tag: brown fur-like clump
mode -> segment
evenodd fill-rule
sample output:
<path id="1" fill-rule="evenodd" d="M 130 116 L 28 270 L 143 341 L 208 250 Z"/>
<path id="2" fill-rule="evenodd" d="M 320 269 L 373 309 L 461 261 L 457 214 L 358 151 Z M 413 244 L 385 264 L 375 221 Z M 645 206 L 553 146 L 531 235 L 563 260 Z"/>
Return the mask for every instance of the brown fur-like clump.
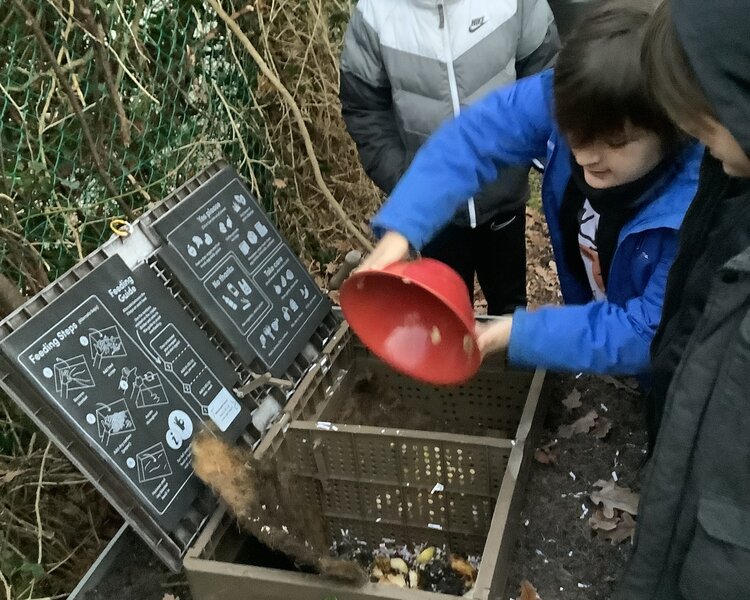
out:
<path id="1" fill-rule="evenodd" d="M 244 467 L 248 455 L 238 447 L 231 446 L 222 440 L 206 432 L 201 432 L 194 440 L 192 446 L 194 472 L 199 478 L 217 492 L 238 520 L 250 519 L 256 496 L 254 483 L 251 470 Z"/>
<path id="2" fill-rule="evenodd" d="M 261 462 L 253 458 L 252 449 L 229 445 L 206 430 L 193 439 L 193 466 L 198 477 L 214 490 L 226 504 L 244 530 L 272 549 L 282 552 L 294 560 L 298 566 L 311 568 L 321 574 L 344 582 L 359 583 L 366 581 L 366 574 L 355 562 L 328 557 L 322 515 L 296 493 L 292 476 L 273 459 Z"/>

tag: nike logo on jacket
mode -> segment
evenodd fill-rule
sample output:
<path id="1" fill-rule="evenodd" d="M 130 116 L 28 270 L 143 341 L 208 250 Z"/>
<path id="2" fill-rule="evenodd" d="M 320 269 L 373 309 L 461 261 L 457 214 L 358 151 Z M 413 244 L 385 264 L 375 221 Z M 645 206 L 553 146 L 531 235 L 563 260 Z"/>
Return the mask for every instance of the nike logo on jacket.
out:
<path id="1" fill-rule="evenodd" d="M 487 22 L 484 16 L 477 18 L 473 19 L 469 27 L 469 33 L 473 33 L 483 26 Z"/>

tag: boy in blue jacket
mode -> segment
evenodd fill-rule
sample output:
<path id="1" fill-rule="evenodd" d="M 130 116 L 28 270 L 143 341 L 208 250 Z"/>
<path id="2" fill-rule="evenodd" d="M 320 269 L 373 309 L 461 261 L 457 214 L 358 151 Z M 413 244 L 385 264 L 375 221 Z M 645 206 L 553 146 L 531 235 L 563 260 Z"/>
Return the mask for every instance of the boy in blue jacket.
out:
<path id="1" fill-rule="evenodd" d="M 546 306 L 534 311 L 517 310 L 510 319 L 477 328 L 482 354 L 506 349 L 511 365 L 597 373 L 642 374 L 649 368 L 649 346 L 660 321 L 666 278 L 676 252 L 679 226 L 696 191 L 702 147 L 685 139 L 646 92 L 640 64 L 640 46 L 654 3 L 635 1 L 607 3 L 591 11 L 563 47 L 554 71 L 547 71 L 494 92 L 439 130 L 425 145 L 372 223 L 382 240 L 361 268 L 380 268 L 407 255 L 410 246 L 419 251 L 451 217 L 459 205 L 497 175 L 499 168 L 546 156 L 547 163 L 542 186 L 542 198 L 565 306 Z"/>

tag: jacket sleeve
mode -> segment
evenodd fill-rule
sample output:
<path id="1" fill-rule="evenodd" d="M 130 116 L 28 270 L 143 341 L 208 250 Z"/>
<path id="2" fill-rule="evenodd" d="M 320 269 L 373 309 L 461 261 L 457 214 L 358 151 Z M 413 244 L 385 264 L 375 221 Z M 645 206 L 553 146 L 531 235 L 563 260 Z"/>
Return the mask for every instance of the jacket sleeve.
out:
<path id="1" fill-rule="evenodd" d="M 518 44 L 516 58 L 516 72 L 519 79 L 536 73 L 553 66 L 561 45 L 559 36 L 552 12 L 546 0 L 521 0 L 518 5 L 521 12 L 521 36 Z"/>
<path id="2" fill-rule="evenodd" d="M 389 194 L 407 167 L 407 157 L 405 148 L 397 126 L 392 100 L 391 87 L 382 60 L 378 35 L 366 20 L 358 6 L 354 10 L 346 32 L 340 64 L 340 98 L 342 106 L 342 115 L 347 129 L 356 144 L 363 168 L 376 185 Z"/>
<path id="3" fill-rule="evenodd" d="M 420 250 L 453 216 L 459 207 L 488 183 L 496 180 L 499 167 L 529 164 L 533 159 L 545 156 L 547 143 L 553 128 L 551 113 L 551 72 L 547 71 L 492 92 L 460 114 L 457 118 L 446 123 L 424 144 L 389 199 L 376 215 L 372 223 L 375 234 L 379 236 L 388 230 L 396 231 L 405 236 L 416 250 Z"/>
<path id="4" fill-rule="evenodd" d="M 677 231 L 660 229 L 651 234 L 663 236 L 660 258 L 646 284 L 642 294 L 629 300 L 622 306 L 606 301 L 597 301 L 582 305 L 544 307 L 534 311 L 517 310 L 514 316 L 508 352 L 509 362 L 515 366 L 528 368 L 541 367 L 553 370 L 605 374 L 638 375 L 648 371 L 650 364 L 649 348 L 660 321 L 667 277 L 677 251 L 678 235 Z"/>

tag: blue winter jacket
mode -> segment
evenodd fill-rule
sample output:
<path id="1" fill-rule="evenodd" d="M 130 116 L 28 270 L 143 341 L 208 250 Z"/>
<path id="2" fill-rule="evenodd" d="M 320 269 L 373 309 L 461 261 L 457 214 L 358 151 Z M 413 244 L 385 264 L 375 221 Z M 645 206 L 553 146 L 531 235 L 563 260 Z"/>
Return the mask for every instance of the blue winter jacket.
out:
<path id="1" fill-rule="evenodd" d="M 667 275 L 677 251 L 679 226 L 696 191 L 703 146 L 688 144 L 674 165 L 648 193 L 656 196 L 622 229 L 611 264 L 606 301 L 594 301 L 590 287 L 580 282 L 566 265 L 558 214 L 570 176 L 570 151 L 553 118 L 553 71 L 546 71 L 492 92 L 437 131 L 427 142 L 372 223 L 377 235 L 388 229 L 402 233 L 418 251 L 450 220 L 460 206 L 488 182 L 494 179 L 500 166 L 529 163 L 533 158 L 547 157 L 542 187 L 542 201 L 550 233 L 562 294 L 567 306 L 547 306 L 533 311 L 517 310 L 514 315 L 508 357 L 514 366 L 618 374 L 644 374 L 649 368 L 649 347 L 660 320 Z"/>

